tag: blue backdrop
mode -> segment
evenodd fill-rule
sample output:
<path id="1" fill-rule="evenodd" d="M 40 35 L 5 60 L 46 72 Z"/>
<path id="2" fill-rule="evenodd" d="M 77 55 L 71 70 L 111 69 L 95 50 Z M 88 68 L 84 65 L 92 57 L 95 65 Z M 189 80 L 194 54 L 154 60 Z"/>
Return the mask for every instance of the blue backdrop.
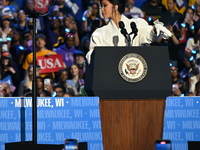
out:
<path id="1" fill-rule="evenodd" d="M 187 140 L 188 141 L 200 141 L 200 98 L 198 97 L 168 97 L 166 102 L 166 106 L 164 122 L 164 128 L 163 139 L 169 139 L 173 142 L 172 143 L 173 150 L 188 150 Z"/>
<path id="2" fill-rule="evenodd" d="M 78 139 L 79 142 L 88 142 L 89 150 L 102 150 L 102 139 L 100 119 L 99 108 L 99 99 L 96 97 L 84 98 L 86 97 L 66 98 L 38 98 L 38 120 L 37 124 L 38 128 L 38 144 L 62 144 L 66 138 L 74 139 Z M 0 101 L 0 150 L 5 150 L 4 143 L 22 141 L 32 141 L 32 102 L 31 98 L 23 98 L 25 99 L 17 98 L 1 98 Z M 24 107 L 20 106 L 24 103 Z"/>
<path id="3" fill-rule="evenodd" d="M 99 106 L 99 101 L 98 97 L 82 97 L 60 98 L 54 98 L 49 97 L 45 98 L 38 98 L 38 144 L 62 144 L 66 138 L 78 139 L 79 142 L 88 142 L 89 150 L 103 150 Z M 200 141 L 200 97 L 168 97 L 166 101 L 166 105 L 164 121 L 164 126 L 163 139 L 171 139 L 173 150 L 188 150 L 187 141 Z M 0 98 L 0 150 L 4 150 L 4 143 L 24 141 L 32 141 L 32 102 L 31 98 Z M 24 105 L 24 107 L 20 107 Z"/>

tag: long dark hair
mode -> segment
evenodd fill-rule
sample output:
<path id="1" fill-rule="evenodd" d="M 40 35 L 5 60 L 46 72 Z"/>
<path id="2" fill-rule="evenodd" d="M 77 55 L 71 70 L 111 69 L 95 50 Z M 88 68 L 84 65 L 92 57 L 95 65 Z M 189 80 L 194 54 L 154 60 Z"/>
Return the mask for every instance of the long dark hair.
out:
<path id="1" fill-rule="evenodd" d="M 118 10 L 120 14 L 123 14 L 125 10 L 126 0 L 107 0 L 114 5 L 118 5 Z M 102 0 L 100 0 L 101 6 L 102 4 Z"/>

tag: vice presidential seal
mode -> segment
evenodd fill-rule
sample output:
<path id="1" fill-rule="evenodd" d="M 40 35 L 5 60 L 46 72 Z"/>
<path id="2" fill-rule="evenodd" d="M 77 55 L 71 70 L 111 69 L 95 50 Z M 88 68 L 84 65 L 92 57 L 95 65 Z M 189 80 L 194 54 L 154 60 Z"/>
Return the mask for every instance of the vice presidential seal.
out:
<path id="1" fill-rule="evenodd" d="M 135 53 L 131 53 L 126 55 L 120 60 L 118 67 L 118 70 L 120 75 L 125 81 L 133 83 L 141 81 L 146 76 L 148 68 L 147 64 L 145 60 L 142 56 Z"/>

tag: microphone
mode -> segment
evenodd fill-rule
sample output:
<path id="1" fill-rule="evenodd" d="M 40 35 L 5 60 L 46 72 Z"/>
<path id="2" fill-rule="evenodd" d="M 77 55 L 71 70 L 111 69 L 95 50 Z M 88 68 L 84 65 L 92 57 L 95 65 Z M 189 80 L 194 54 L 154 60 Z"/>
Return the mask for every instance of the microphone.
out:
<path id="1" fill-rule="evenodd" d="M 130 34 L 131 34 L 135 33 L 134 34 L 133 40 L 137 35 L 138 30 L 136 25 L 135 22 L 131 22 L 130 24 L 132 31 Z"/>
<path id="2" fill-rule="evenodd" d="M 123 34 L 126 39 L 127 39 L 127 36 L 128 34 L 125 28 L 124 22 L 122 21 L 119 22 L 119 27 L 121 30 L 122 35 Z"/>
<path id="3" fill-rule="evenodd" d="M 119 27 L 121 30 L 122 35 L 123 34 L 125 38 L 128 42 L 129 46 L 130 44 L 130 40 L 131 42 L 130 36 L 127 32 L 127 29 L 126 31 L 124 23 L 125 22 L 121 21 L 119 23 Z"/>

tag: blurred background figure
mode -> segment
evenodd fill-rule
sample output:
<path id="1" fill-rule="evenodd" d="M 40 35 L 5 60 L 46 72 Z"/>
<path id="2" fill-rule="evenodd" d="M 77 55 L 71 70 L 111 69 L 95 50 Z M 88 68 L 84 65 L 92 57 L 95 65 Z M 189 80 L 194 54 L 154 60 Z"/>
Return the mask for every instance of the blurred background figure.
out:
<path id="1" fill-rule="evenodd" d="M 3 79 L 10 76 L 10 81 L 11 79 L 12 84 L 15 88 L 18 87 L 20 80 L 20 73 L 17 67 L 13 62 L 11 54 L 8 52 L 4 52 L 3 54 L 2 52 L 1 65 L 1 78 Z M 17 96 L 17 92 L 15 91 L 16 92 L 12 95 L 14 96 Z M 15 92 L 13 91 L 11 91 L 13 92 Z"/>
<path id="2" fill-rule="evenodd" d="M 161 14 L 166 11 L 166 7 L 162 4 L 160 0 L 148 0 L 144 1 L 144 2 L 141 7 L 141 9 L 144 15 L 144 18 L 150 23 L 148 24 L 153 24 L 153 20 L 154 21 L 158 19 L 160 19 Z"/>
<path id="3" fill-rule="evenodd" d="M 26 94 L 31 92 L 32 94 L 32 89 L 33 73 L 33 65 L 30 65 L 26 71 L 24 80 L 20 82 L 22 83 L 19 84 L 18 91 L 18 96 L 25 96 Z M 39 76 L 40 68 L 39 66 L 36 66 L 36 76 Z"/>
<path id="4" fill-rule="evenodd" d="M 60 85 L 55 85 L 54 88 L 55 93 L 56 93 L 55 97 L 63 97 L 66 92 L 66 91 L 65 87 L 64 87 Z"/>
<path id="5" fill-rule="evenodd" d="M 141 9 L 135 6 L 134 7 L 135 0 L 127 0 L 127 5 L 126 6 L 127 10 L 126 8 L 125 11 L 124 15 L 128 17 L 129 18 L 143 18 L 144 16 L 144 15 Z"/>
<path id="6" fill-rule="evenodd" d="M 68 78 L 68 70 L 66 69 L 61 69 L 57 74 L 58 79 L 57 77 L 58 82 L 56 82 L 56 85 L 59 85 L 65 87 L 66 91 L 65 89 L 66 93 L 67 93 L 71 95 L 72 96 L 74 96 L 78 94 L 77 89 L 75 86 L 67 82 Z"/>
<path id="7" fill-rule="evenodd" d="M 200 77 L 200 67 L 197 65 L 195 59 L 194 61 L 194 57 L 190 57 L 190 55 L 187 55 L 187 52 L 186 55 L 186 56 L 184 60 L 185 66 L 183 70 L 181 70 L 180 75 L 180 76 L 186 83 L 189 89 L 189 92 L 192 92 L 194 95 L 195 91 L 195 84 L 199 81 Z"/>
<path id="8" fill-rule="evenodd" d="M 73 13 L 71 9 L 72 8 L 67 7 L 65 4 L 65 0 L 56 0 L 56 5 L 58 5 L 59 11 L 59 13 L 63 13 L 58 15 L 61 16 L 67 14 L 73 15 Z"/>
<path id="9" fill-rule="evenodd" d="M 56 95 L 55 90 L 54 92 L 54 87 L 55 83 L 54 82 L 54 78 L 50 75 L 48 75 L 43 78 L 44 84 L 44 90 L 49 92 L 51 96 L 49 97 L 55 97 Z"/>
<path id="10" fill-rule="evenodd" d="M 167 11 L 163 12 L 161 15 L 160 21 L 164 23 L 164 25 L 168 25 L 166 26 L 170 25 L 173 26 L 176 21 L 182 19 L 183 17 L 183 15 L 182 14 L 177 12 L 175 8 L 176 8 L 176 0 L 167 0 L 167 9 L 168 7 Z"/>
<path id="11" fill-rule="evenodd" d="M 64 44 L 57 48 L 55 52 L 58 54 L 62 54 L 62 57 L 64 62 L 67 67 L 68 67 L 74 63 L 74 56 L 75 50 L 76 50 L 74 45 L 75 41 L 75 35 L 73 34 L 67 33 L 65 36 L 64 40 Z"/>
<path id="12" fill-rule="evenodd" d="M 83 38 L 82 36 L 80 48 L 85 54 L 89 51 L 90 39 L 91 36 L 94 31 L 98 28 L 103 27 L 101 26 L 105 25 L 105 23 L 102 19 L 98 18 L 96 18 L 92 21 L 91 26 L 87 32 L 87 33 Z"/>
<path id="13" fill-rule="evenodd" d="M 175 96 L 179 96 L 183 95 L 181 94 L 186 95 L 187 91 L 188 93 L 188 88 L 186 82 L 184 81 L 180 78 L 178 68 L 174 66 L 171 66 L 171 70 L 172 86 L 172 94 Z"/>
<path id="14" fill-rule="evenodd" d="M 68 78 L 67 83 L 71 84 L 76 87 L 76 88 L 78 92 L 78 94 L 81 94 L 81 91 L 84 85 L 84 80 L 82 76 L 81 77 L 81 72 L 79 70 L 78 65 L 74 64 L 70 66 L 69 67 L 69 80 Z"/>
<path id="15" fill-rule="evenodd" d="M 10 49 L 10 45 L 12 34 L 11 36 L 12 31 L 11 33 L 12 30 L 11 25 L 11 21 L 10 16 L 6 15 L 3 15 L 1 19 L 0 28 L 1 26 L 0 30 L 1 46 L 2 52 L 7 52 L 8 50 L 8 53 Z"/>
<path id="16" fill-rule="evenodd" d="M 75 38 L 75 42 L 74 45 L 75 47 L 79 47 L 80 41 L 80 37 L 78 32 L 78 28 L 74 17 L 72 15 L 68 14 L 66 14 L 63 19 L 63 28 L 65 31 L 67 35 L 67 33 L 72 34 L 74 34 Z"/>
<path id="17" fill-rule="evenodd" d="M 91 29 L 89 29 L 91 26 L 92 21 L 96 18 L 100 18 L 101 19 L 100 13 L 99 10 L 99 3 L 94 2 L 88 7 L 88 11 L 84 14 L 83 13 L 82 24 L 82 31 L 86 33 L 85 34 Z M 104 18 L 103 20 L 102 18 L 102 23 L 103 21 L 105 25 L 105 23 Z"/>
<path id="18" fill-rule="evenodd" d="M 76 50 L 74 54 L 74 62 L 78 67 L 82 77 L 84 78 L 84 76 L 86 69 L 86 64 L 85 53 L 83 51 L 77 50 Z"/>

